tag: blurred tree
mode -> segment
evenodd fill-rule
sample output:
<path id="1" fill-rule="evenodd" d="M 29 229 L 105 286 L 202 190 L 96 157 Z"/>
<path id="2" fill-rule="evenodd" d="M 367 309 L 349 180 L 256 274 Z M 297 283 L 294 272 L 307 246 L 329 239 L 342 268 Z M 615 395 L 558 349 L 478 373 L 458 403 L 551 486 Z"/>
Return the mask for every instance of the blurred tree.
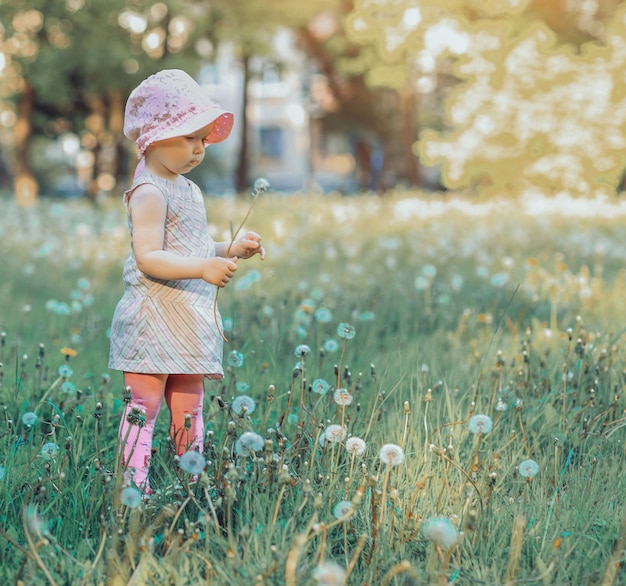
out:
<path id="1" fill-rule="evenodd" d="M 10 3 L 0 3 L 0 54 L 3 58 L 0 98 L 15 100 L 15 108 L 4 102 L 4 121 L 12 122 L 16 156 L 14 166 L 17 185 L 25 185 L 32 190 L 35 183 L 29 155 L 30 141 L 34 134 L 56 137 L 68 132 L 80 136 L 79 174 L 91 195 L 112 189 L 123 173 L 119 166 L 123 160 L 123 111 L 125 98 L 141 79 L 159 69 L 166 67 L 184 67 L 193 71 L 200 64 L 197 52 L 182 52 L 193 41 L 195 29 L 192 19 L 195 12 L 205 13 L 201 3 L 134 1 L 131 9 L 125 0 L 110 0 L 106 3 L 86 0 L 15 0 Z"/>
<path id="2" fill-rule="evenodd" d="M 451 188 L 479 187 L 482 192 L 506 192 L 535 186 L 551 193 L 563 189 L 576 193 L 591 193 L 595 187 L 615 187 L 626 163 L 623 156 L 624 128 L 619 114 L 624 86 L 622 47 L 624 10 L 615 11 L 617 0 L 549 2 L 545 0 L 357 0 L 348 20 L 349 39 L 375 49 L 376 59 L 367 76 L 369 84 L 399 87 L 436 113 L 438 103 L 445 103 L 438 122 L 431 123 L 411 149 L 428 165 L 440 165 L 444 185 Z"/>
<path id="3" fill-rule="evenodd" d="M 233 47 L 241 65 L 243 74 L 243 112 L 241 128 L 239 157 L 236 167 L 236 189 L 240 194 L 248 191 L 250 183 L 247 175 L 248 165 L 248 123 L 246 114 L 248 102 L 248 85 L 255 75 L 261 75 L 263 70 L 254 68 L 253 62 L 274 61 L 279 70 L 281 66 L 281 57 L 276 51 L 274 45 L 275 34 L 280 28 L 297 29 L 303 26 L 319 13 L 335 5 L 337 0 L 299 0 L 295 2 L 286 2 L 282 0 L 214 0 L 211 4 L 211 19 L 206 23 L 211 29 L 207 34 L 213 35 L 217 45 L 228 42 Z"/>

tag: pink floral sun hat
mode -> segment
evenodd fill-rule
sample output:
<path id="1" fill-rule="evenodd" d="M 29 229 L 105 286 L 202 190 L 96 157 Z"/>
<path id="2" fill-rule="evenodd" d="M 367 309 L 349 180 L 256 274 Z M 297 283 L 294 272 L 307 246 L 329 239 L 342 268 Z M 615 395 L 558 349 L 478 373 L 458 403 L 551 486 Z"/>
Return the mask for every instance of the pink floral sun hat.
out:
<path id="1" fill-rule="evenodd" d="M 172 69 L 161 71 L 149 77 L 133 90 L 128 99 L 125 111 L 124 134 L 137 144 L 139 157 L 143 156 L 148 146 L 157 141 L 187 135 L 212 123 L 211 131 L 205 140 L 209 143 L 218 143 L 227 138 L 233 128 L 234 116 L 207 97 L 197 82 L 182 70 Z"/>

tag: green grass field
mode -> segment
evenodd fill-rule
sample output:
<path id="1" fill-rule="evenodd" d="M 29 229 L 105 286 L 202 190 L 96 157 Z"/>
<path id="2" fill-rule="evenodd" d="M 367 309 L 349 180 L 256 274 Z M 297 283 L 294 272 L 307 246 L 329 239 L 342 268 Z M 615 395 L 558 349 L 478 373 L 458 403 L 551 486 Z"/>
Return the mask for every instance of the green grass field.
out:
<path id="1" fill-rule="evenodd" d="M 626 207 L 617 202 L 531 199 L 472 202 L 451 196 L 311 197 L 266 194 L 258 202 L 246 226 L 263 234 L 268 259 L 242 262 L 235 278 L 219 297 L 225 332 L 225 380 L 206 383 L 206 462 L 197 484 L 187 463 L 174 458 L 167 439 L 167 411 L 163 409 L 155 437 L 152 477 L 155 493 L 146 503 L 122 488 L 116 432 L 125 407 L 121 374 L 107 371 L 109 322 L 121 291 L 121 266 L 129 248 L 122 205 L 42 200 L 33 210 L 18 209 L 9 199 L 1 202 L 0 368 L 0 582 L 24 585 L 368 585 L 626 585 L 622 564 L 626 545 L 625 384 Z M 244 216 L 249 203 L 217 198 L 206 202 L 214 238 L 225 241 Z"/>

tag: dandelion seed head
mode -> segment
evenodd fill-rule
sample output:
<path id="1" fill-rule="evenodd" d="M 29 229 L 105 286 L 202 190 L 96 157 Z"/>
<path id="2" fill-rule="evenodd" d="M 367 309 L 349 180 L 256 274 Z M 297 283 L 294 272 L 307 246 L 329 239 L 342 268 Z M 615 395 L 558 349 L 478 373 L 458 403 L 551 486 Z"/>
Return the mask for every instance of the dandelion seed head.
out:
<path id="1" fill-rule="evenodd" d="M 347 439 L 345 446 L 346 449 L 351 455 L 358 456 L 362 455 L 366 449 L 366 442 L 359 437 L 354 436 Z"/>
<path id="2" fill-rule="evenodd" d="M 40 450 L 40 455 L 46 460 L 54 460 L 58 456 L 59 452 L 59 447 L 56 443 L 52 442 L 47 442 L 43 444 Z"/>
<path id="3" fill-rule="evenodd" d="M 312 393 L 313 392 L 321 395 L 325 395 L 328 391 L 330 387 L 329 383 L 323 379 L 319 378 L 314 380 L 311 386 Z"/>
<path id="4" fill-rule="evenodd" d="M 270 185 L 270 184 L 268 180 L 262 177 L 258 177 L 255 181 L 253 185 L 253 188 L 255 192 L 262 193 L 268 190 Z"/>
<path id="5" fill-rule="evenodd" d="M 315 320 L 320 323 L 329 323 L 332 319 L 332 313 L 328 308 L 322 307 L 316 310 L 314 314 Z"/>
<path id="6" fill-rule="evenodd" d="M 355 337 L 356 333 L 355 327 L 348 323 L 343 322 L 338 325 L 337 331 L 337 335 L 342 338 L 347 339 L 351 339 Z"/>
<path id="7" fill-rule="evenodd" d="M 354 511 L 353 505 L 350 501 L 342 500 L 337 503 L 333 508 L 333 515 L 338 519 L 343 518 L 347 520 L 353 517 Z"/>
<path id="8" fill-rule="evenodd" d="M 341 442 L 344 438 L 346 434 L 346 430 L 345 426 L 340 425 L 336 424 L 328 425 L 325 431 L 325 438 L 327 442 L 333 443 L 337 443 Z"/>
<path id="9" fill-rule="evenodd" d="M 488 416 L 483 414 L 478 414 L 471 417 L 468 423 L 468 426 L 471 433 L 480 433 L 484 434 L 490 432 L 493 427 L 493 423 L 492 419 Z"/>
<path id="10" fill-rule="evenodd" d="M 405 457 L 404 451 L 399 445 L 391 443 L 387 443 L 382 446 L 379 452 L 379 457 L 382 462 L 390 466 L 395 466 L 400 464 L 404 461 Z"/>
<path id="11" fill-rule="evenodd" d="M 344 406 L 349 406 L 353 401 L 353 397 L 347 389 L 343 388 L 335 389 L 334 396 L 334 402 L 339 405 Z"/>
<path id="12" fill-rule="evenodd" d="M 246 414 L 250 415 L 255 411 L 256 407 L 256 402 L 250 396 L 246 395 L 240 395 L 235 397 L 231 403 L 231 408 L 233 412 L 239 415 L 245 410 Z"/>
<path id="13" fill-rule="evenodd" d="M 459 535 L 457 530 L 451 521 L 446 517 L 434 517 L 426 521 L 422 526 L 422 535 L 426 539 L 434 542 L 444 549 L 449 549 L 457 543 Z"/>
<path id="14" fill-rule="evenodd" d="M 306 355 L 310 353 L 311 349 L 308 345 L 304 344 L 297 345 L 294 351 L 294 355 L 301 357 Z"/>
<path id="15" fill-rule="evenodd" d="M 232 367 L 237 368 L 243 366 L 244 362 L 244 355 L 240 352 L 233 350 L 228 354 L 227 364 Z"/>
<path id="16" fill-rule="evenodd" d="M 235 441 L 235 451 L 237 455 L 244 457 L 250 456 L 264 448 L 265 442 L 262 436 L 254 432 L 245 432 Z"/>
<path id="17" fill-rule="evenodd" d="M 36 424 L 38 420 L 38 417 L 36 413 L 32 412 L 27 412 L 23 414 L 22 419 L 22 423 L 27 426 L 32 426 Z"/>
<path id="18" fill-rule="evenodd" d="M 323 343 L 323 347 L 326 352 L 335 352 L 338 350 L 339 346 L 338 342 L 334 339 L 333 338 L 329 338 Z"/>
<path id="19" fill-rule="evenodd" d="M 203 471 L 206 464 L 206 460 L 204 456 L 195 450 L 190 450 L 181 455 L 180 460 L 180 465 L 183 471 L 190 474 L 195 475 L 199 474 Z"/>
<path id="20" fill-rule="evenodd" d="M 313 576 L 316 582 L 321 586 L 342 586 L 345 584 L 346 576 L 346 572 L 344 568 L 335 562 L 329 561 L 324 561 L 317 566 L 313 572 Z"/>
<path id="21" fill-rule="evenodd" d="M 508 408 L 507 405 L 502 399 L 498 399 L 498 401 L 496 405 L 496 411 L 501 412 L 505 411 Z"/>
<path id="22" fill-rule="evenodd" d="M 66 364 L 62 364 L 58 369 L 58 375 L 64 378 L 69 378 L 73 375 L 73 371 L 71 367 L 70 367 Z"/>
<path id="23" fill-rule="evenodd" d="M 126 487 L 121 491 L 120 498 L 120 502 L 125 506 L 131 509 L 138 507 L 142 501 L 142 496 L 141 491 L 134 487 Z"/>
<path id="24" fill-rule="evenodd" d="M 537 474 L 539 470 L 539 466 L 536 461 L 530 459 L 526 459 L 519 464 L 519 472 L 523 477 L 528 478 L 532 478 Z"/>

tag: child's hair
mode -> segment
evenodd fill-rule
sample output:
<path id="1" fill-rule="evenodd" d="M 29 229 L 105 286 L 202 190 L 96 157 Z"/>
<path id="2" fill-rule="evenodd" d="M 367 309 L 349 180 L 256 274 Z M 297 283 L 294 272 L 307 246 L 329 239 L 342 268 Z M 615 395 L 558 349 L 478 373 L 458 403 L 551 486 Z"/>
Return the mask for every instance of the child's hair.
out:
<path id="1" fill-rule="evenodd" d="M 124 134 L 137 144 L 140 159 L 150 144 L 169 138 L 184 136 L 212 124 L 209 134 L 205 139 L 207 143 L 217 143 L 223 141 L 231 132 L 234 120 L 233 114 L 223 109 L 204 94 L 202 88 L 186 73 L 181 70 L 174 69 L 160 71 L 144 80 L 130 95 L 125 108 Z"/>

